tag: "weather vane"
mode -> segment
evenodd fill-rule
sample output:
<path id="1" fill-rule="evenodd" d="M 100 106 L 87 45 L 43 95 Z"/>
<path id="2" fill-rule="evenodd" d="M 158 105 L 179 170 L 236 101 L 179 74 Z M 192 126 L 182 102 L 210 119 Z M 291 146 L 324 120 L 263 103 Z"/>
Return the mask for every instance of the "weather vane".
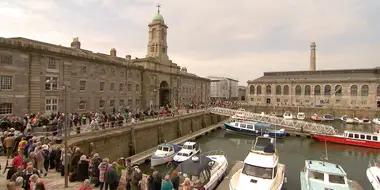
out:
<path id="1" fill-rule="evenodd" d="M 160 13 L 160 9 L 161 5 L 160 6 L 159 2 L 157 2 L 157 5 L 156 5 L 158 13 Z"/>

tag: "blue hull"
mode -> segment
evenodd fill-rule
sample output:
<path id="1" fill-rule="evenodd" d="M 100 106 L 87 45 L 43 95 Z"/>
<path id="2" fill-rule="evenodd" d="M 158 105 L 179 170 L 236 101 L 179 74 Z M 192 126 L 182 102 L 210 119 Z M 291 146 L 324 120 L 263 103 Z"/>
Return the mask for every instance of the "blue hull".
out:
<path id="1" fill-rule="evenodd" d="M 232 131 L 238 133 L 249 135 L 262 135 L 267 134 L 272 137 L 284 137 L 286 133 L 278 131 L 269 129 L 257 131 L 245 129 L 235 127 L 228 125 L 230 124 L 224 123 L 225 128 L 230 131 Z"/>

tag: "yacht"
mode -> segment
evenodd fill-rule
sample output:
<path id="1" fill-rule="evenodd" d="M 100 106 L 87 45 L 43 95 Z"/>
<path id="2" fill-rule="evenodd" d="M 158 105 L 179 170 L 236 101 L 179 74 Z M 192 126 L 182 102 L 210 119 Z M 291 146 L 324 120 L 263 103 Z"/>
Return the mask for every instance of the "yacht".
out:
<path id="1" fill-rule="evenodd" d="M 372 186 L 374 190 L 380 190 L 380 164 L 379 164 L 375 161 L 370 161 L 369 166 L 369 167 L 366 172 L 367 177 Z"/>
<path id="2" fill-rule="evenodd" d="M 301 112 L 298 112 L 296 118 L 297 116 L 297 120 L 305 120 L 306 115 L 305 117 L 305 113 Z"/>
<path id="3" fill-rule="evenodd" d="M 290 111 L 286 111 L 283 115 L 283 118 L 288 120 L 292 120 L 293 118 L 293 116 L 291 112 Z"/>
<path id="4" fill-rule="evenodd" d="M 228 162 L 226 156 L 224 152 L 219 150 L 207 152 L 198 156 L 193 156 L 192 158 L 185 161 L 179 164 L 176 170 L 179 172 L 180 178 L 180 183 L 183 183 L 184 178 L 190 178 L 193 182 L 199 179 L 201 182 L 203 187 L 208 190 L 214 190 L 223 179 L 225 175 L 226 177 L 228 166 Z"/>
<path id="5" fill-rule="evenodd" d="M 360 118 L 356 117 L 354 119 L 354 123 L 361 124 L 371 124 L 371 122 L 368 118 L 364 117 L 358 117 Z"/>
<path id="6" fill-rule="evenodd" d="M 343 168 L 340 165 L 331 163 L 325 161 L 311 160 L 306 160 L 304 169 L 300 172 L 301 190 L 339 190 L 350 190 L 355 189 L 359 186 L 355 181 L 348 180 L 347 175 Z"/>
<path id="7" fill-rule="evenodd" d="M 322 118 L 323 121 L 333 121 L 336 119 L 330 114 L 325 114 Z"/>
<path id="8" fill-rule="evenodd" d="M 279 162 L 279 157 L 277 151 L 275 150 L 274 143 L 275 139 L 267 136 L 261 136 L 257 137 L 254 145 L 244 161 L 243 167 L 240 169 L 231 177 L 229 185 L 229 189 L 232 190 L 258 189 L 263 190 L 278 190 L 282 188 L 284 181 L 286 181 L 285 176 L 285 165 L 280 163 Z"/>
<path id="9" fill-rule="evenodd" d="M 350 124 L 354 123 L 354 119 L 349 117 L 346 115 L 345 115 L 340 118 L 341 122 L 348 124 Z"/>
<path id="10" fill-rule="evenodd" d="M 180 151 L 181 147 L 178 146 L 174 144 L 163 143 L 165 144 L 158 145 L 157 149 L 153 155 L 151 157 L 151 167 L 167 163 L 169 161 Z"/>
<path id="11" fill-rule="evenodd" d="M 372 123 L 376 124 L 380 124 L 380 118 L 378 117 L 377 117 L 373 119 L 372 122 Z"/>
<path id="12" fill-rule="evenodd" d="M 180 163 L 186 160 L 199 153 L 199 151 L 200 151 L 197 143 L 195 142 L 191 142 L 187 141 L 189 142 L 185 142 L 180 151 L 173 157 L 173 161 L 177 163 Z"/>

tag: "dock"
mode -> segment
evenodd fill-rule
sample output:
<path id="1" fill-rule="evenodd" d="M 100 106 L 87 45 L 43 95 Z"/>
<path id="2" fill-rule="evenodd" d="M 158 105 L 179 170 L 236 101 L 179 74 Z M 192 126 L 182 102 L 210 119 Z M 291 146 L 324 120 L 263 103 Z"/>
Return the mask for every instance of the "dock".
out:
<path id="1" fill-rule="evenodd" d="M 224 190 L 229 189 L 229 184 L 230 180 L 235 173 L 240 169 L 243 167 L 243 162 L 241 161 L 237 161 L 230 171 L 229 170 L 228 174 L 219 185 L 216 190 Z"/>
<path id="2" fill-rule="evenodd" d="M 187 141 L 196 139 L 197 137 L 208 134 L 208 133 L 218 129 L 221 129 L 223 125 L 224 121 L 225 122 L 229 120 L 226 120 L 202 129 L 187 135 L 181 137 L 171 141 L 170 141 L 166 143 L 175 144 L 181 144 Z M 145 162 L 148 158 L 150 158 L 157 149 L 157 147 L 153 147 L 153 148 L 147 150 L 134 155 L 128 158 L 132 161 L 133 164 L 141 164 Z"/>

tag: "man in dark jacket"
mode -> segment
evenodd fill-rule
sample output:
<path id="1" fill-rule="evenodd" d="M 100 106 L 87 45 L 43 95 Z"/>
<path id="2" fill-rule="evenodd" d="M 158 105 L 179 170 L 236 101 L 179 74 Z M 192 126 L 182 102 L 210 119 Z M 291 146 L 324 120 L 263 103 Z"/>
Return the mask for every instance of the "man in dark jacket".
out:
<path id="1" fill-rule="evenodd" d="M 112 166 L 107 170 L 106 175 L 105 174 L 107 184 L 109 184 L 110 190 L 116 190 L 118 186 L 120 178 L 116 171 L 117 162 L 113 162 Z"/>

